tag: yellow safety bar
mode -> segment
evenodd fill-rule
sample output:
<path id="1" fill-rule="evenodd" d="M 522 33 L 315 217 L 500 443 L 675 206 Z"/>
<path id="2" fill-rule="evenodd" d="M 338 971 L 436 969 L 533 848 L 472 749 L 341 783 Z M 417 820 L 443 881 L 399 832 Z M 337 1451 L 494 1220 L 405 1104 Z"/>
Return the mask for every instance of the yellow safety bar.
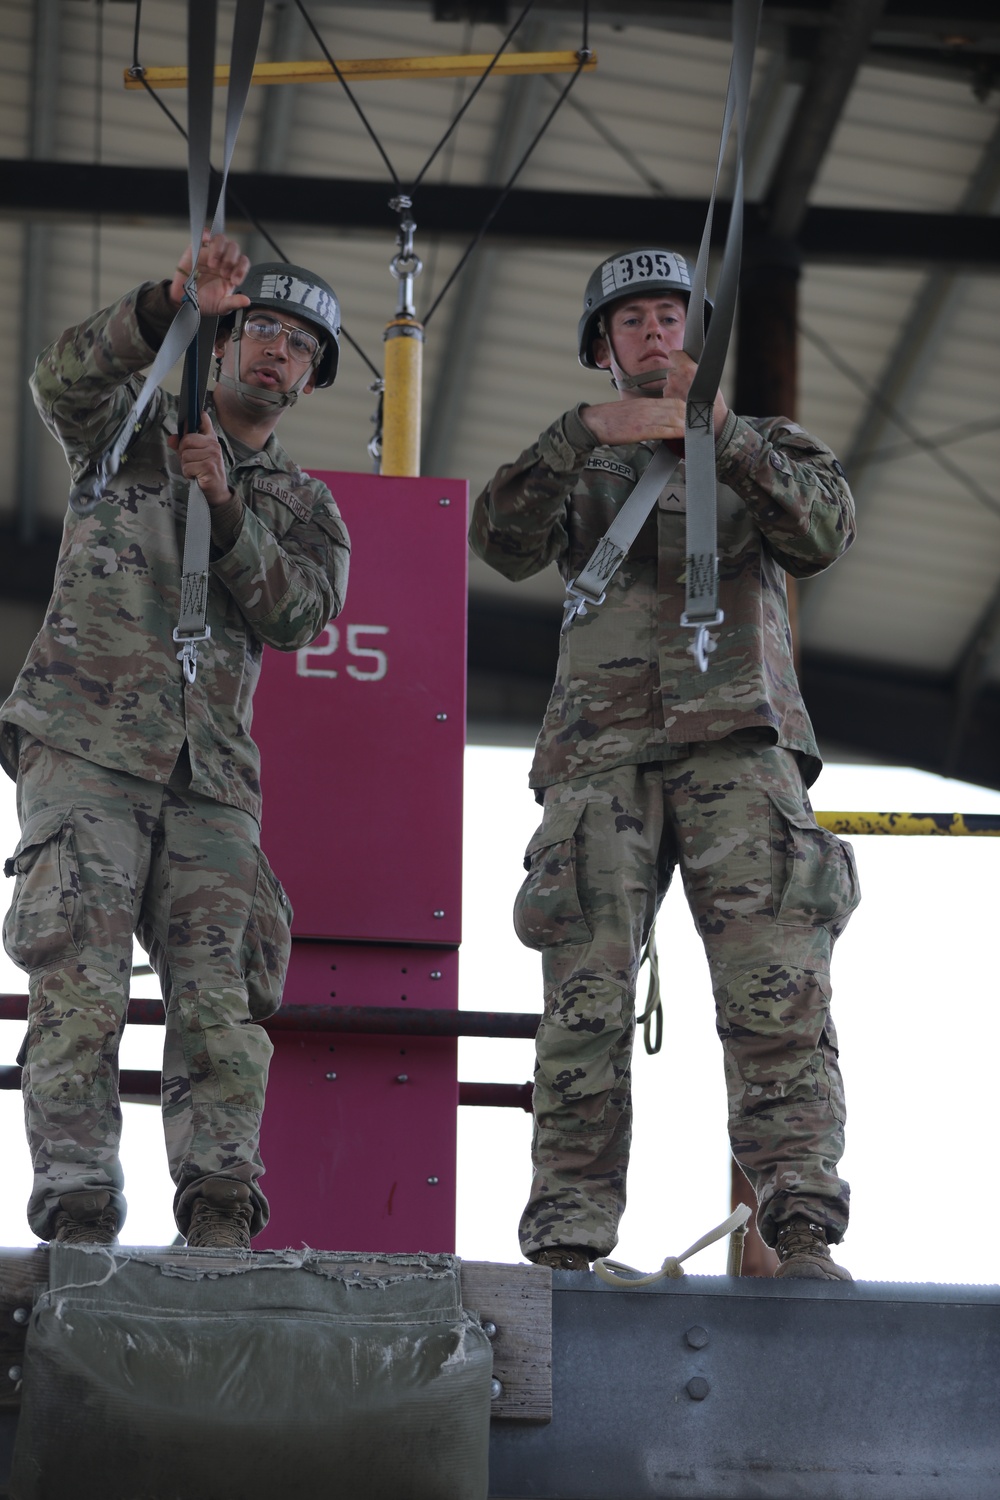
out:
<path id="1" fill-rule="evenodd" d="M 423 325 L 414 317 L 399 313 L 385 329 L 385 358 L 381 474 L 387 476 L 420 476 L 420 456 Z"/>
<path id="2" fill-rule="evenodd" d="M 816 818 L 821 827 L 839 835 L 956 836 L 1000 836 L 1000 814 L 868 812 L 818 812 Z"/>
<path id="3" fill-rule="evenodd" d="M 337 60 L 337 69 L 349 83 L 395 79 L 449 78 L 483 76 L 493 62 L 492 74 L 500 76 L 575 72 L 580 65 L 580 54 L 574 51 L 504 53 L 494 64 L 492 54 L 468 54 L 441 56 Z M 337 74 L 326 60 L 259 63 L 253 69 L 252 83 L 256 85 L 304 83 L 337 81 Z M 136 73 L 130 68 L 124 70 L 125 89 L 137 89 L 147 86 L 154 89 L 187 87 L 187 68 L 183 66 L 147 67 Z M 215 87 L 228 85 L 230 67 L 221 65 L 215 68 Z M 582 71 L 594 71 L 598 60 L 596 52 L 591 52 L 582 65 Z"/>

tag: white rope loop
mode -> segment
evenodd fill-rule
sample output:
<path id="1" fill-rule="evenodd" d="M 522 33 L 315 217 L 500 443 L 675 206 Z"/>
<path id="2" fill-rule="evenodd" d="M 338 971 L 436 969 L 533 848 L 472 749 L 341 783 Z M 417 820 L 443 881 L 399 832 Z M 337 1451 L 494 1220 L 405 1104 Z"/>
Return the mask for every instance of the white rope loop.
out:
<path id="1" fill-rule="evenodd" d="M 654 1284 L 665 1279 L 680 1279 L 686 1274 L 681 1263 L 703 1249 L 733 1233 L 743 1230 L 752 1212 L 747 1205 L 741 1203 L 727 1219 L 700 1238 L 679 1256 L 667 1256 L 657 1272 L 643 1273 L 628 1265 L 603 1257 L 594 1262 L 593 1268 L 596 1275 L 607 1284 L 618 1289 L 629 1289 Z"/>

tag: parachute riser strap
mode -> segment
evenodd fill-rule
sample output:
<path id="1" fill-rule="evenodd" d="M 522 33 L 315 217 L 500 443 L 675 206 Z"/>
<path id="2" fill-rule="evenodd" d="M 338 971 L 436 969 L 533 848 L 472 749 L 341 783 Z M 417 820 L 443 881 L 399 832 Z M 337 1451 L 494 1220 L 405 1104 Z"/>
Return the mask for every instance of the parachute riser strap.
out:
<path id="1" fill-rule="evenodd" d="M 185 297 L 170 326 L 133 405 L 106 451 L 95 457 L 70 492 L 69 507 L 80 516 L 90 514 L 102 498 L 109 483 L 124 462 L 127 449 L 141 427 L 144 413 L 160 384 L 190 344 L 198 331 L 199 317 L 195 269 L 202 233 L 206 222 L 210 182 L 210 144 L 216 27 L 217 0 L 189 0 L 188 20 L 189 118 L 188 141 L 188 197 L 193 266 L 185 285 Z M 250 83 L 263 14 L 263 0 L 239 0 L 234 26 L 230 92 L 226 126 L 227 156 L 216 215 L 219 219 L 231 156 Z M 242 87 L 242 100 L 235 107 Z"/>
<path id="2" fill-rule="evenodd" d="M 716 649 L 707 629 L 723 622 L 718 605 L 716 478 L 712 412 L 724 365 L 734 319 L 738 286 L 742 229 L 743 157 L 747 108 L 762 0 L 734 0 L 733 51 L 715 180 L 692 283 L 685 326 L 684 350 L 698 365 L 687 399 L 685 418 L 685 470 L 687 525 L 686 601 L 680 624 L 696 631 L 689 650 L 701 672 L 707 670 L 709 651 Z M 661 442 L 645 472 L 579 576 L 568 584 L 564 630 L 580 615 L 603 602 L 608 584 L 623 561 L 677 462 L 673 454 L 659 489 L 645 483 L 661 453 L 671 453 Z M 737 126 L 737 167 L 733 201 L 713 317 L 706 337 L 704 318 L 712 224 L 724 153 L 734 118 Z M 640 377 L 628 377 L 629 386 L 642 385 L 657 375 L 651 371 Z M 628 511 L 629 525 L 619 526 Z"/>
<path id="3" fill-rule="evenodd" d="M 209 6 L 202 0 L 188 0 L 189 131 L 189 193 L 193 266 L 197 266 L 209 196 L 212 104 L 214 89 L 215 27 L 216 0 Z M 189 482 L 184 537 L 179 618 L 172 634 L 186 681 L 193 686 L 197 675 L 198 645 L 211 638 L 207 618 L 211 533 L 210 507 L 197 481 Z M 249 91 L 263 17 L 263 0 L 238 0 L 232 40 L 226 113 L 223 171 L 210 232 L 213 237 L 224 232 L 226 187 L 238 133 Z M 217 334 L 218 318 L 203 317 L 189 342 L 179 405 L 188 432 L 199 431 L 211 360 Z M 197 306 L 194 268 L 188 286 Z"/>
<path id="4" fill-rule="evenodd" d="M 762 0 L 733 0 L 733 49 L 716 172 L 694 275 L 685 330 L 684 351 L 698 363 L 686 403 L 685 428 L 686 536 L 685 607 L 679 623 L 695 632 L 688 649 L 700 673 L 707 671 L 709 653 L 717 649 L 709 629 L 724 622 L 718 599 L 717 488 L 713 407 L 719 388 L 735 316 L 739 282 L 743 221 L 743 163 L 750 88 Z M 736 171 L 729 223 L 711 323 L 706 336 L 704 314 L 707 273 L 714 213 L 727 144 L 734 122 L 736 130 Z"/>
<path id="5" fill-rule="evenodd" d="M 662 491 L 681 459 L 667 445 L 662 443 L 657 445 L 645 470 L 581 573 L 567 585 L 566 613 L 562 627 L 565 631 L 578 616 L 586 614 L 588 606 L 596 607 L 604 602 L 607 585 L 620 566 Z"/>

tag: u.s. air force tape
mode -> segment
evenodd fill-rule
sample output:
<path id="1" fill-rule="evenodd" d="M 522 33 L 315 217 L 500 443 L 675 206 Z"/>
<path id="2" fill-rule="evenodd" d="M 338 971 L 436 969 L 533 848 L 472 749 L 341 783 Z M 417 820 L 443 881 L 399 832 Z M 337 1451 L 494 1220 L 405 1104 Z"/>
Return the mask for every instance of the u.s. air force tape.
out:
<path id="1" fill-rule="evenodd" d="M 307 521 L 311 515 L 311 509 L 291 491 L 271 479 L 255 478 L 253 482 L 253 488 L 258 491 L 262 491 L 287 506 L 300 521 Z"/>

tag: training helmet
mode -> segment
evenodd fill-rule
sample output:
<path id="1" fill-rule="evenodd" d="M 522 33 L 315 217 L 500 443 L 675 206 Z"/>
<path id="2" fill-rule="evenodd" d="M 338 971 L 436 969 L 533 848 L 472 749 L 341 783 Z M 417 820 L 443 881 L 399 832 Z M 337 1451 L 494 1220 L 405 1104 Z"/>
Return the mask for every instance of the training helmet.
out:
<path id="1" fill-rule="evenodd" d="M 663 249 L 639 249 L 622 253 L 604 260 L 589 277 L 584 296 L 584 306 L 578 329 L 578 350 L 580 363 L 588 368 L 599 369 L 592 355 L 592 342 L 599 335 L 601 312 L 611 304 L 631 294 L 649 295 L 659 292 L 690 293 L 691 279 L 686 260 L 675 252 Z M 706 296 L 706 322 L 711 310 L 711 300 Z"/>
<path id="2" fill-rule="evenodd" d="M 243 282 L 236 290 L 249 298 L 252 307 L 272 308 L 277 312 L 285 311 L 314 325 L 322 340 L 323 347 L 316 375 L 316 386 L 321 387 L 331 386 L 336 376 L 339 360 L 340 309 L 337 297 L 330 286 L 319 276 L 297 265 L 283 262 L 264 262 L 252 266 Z"/>

